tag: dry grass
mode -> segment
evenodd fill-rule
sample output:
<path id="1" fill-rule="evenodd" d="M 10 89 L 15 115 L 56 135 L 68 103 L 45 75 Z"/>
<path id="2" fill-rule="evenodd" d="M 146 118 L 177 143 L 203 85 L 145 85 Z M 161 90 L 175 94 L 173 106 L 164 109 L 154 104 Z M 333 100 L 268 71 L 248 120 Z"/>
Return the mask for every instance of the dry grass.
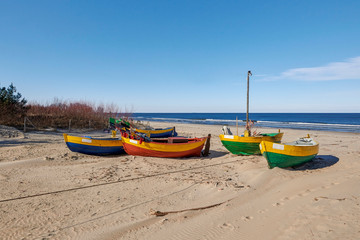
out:
<path id="1" fill-rule="evenodd" d="M 104 104 L 97 105 L 93 103 L 85 102 L 76 102 L 60 101 L 56 99 L 52 103 L 48 104 L 31 103 L 28 105 L 30 108 L 27 113 L 28 119 L 38 128 L 69 128 L 69 124 L 71 124 L 71 128 L 79 128 L 77 129 L 85 128 L 100 129 L 107 128 L 108 124 L 108 117 L 117 117 L 120 113 L 120 109 L 117 105 L 113 104 L 104 105 Z"/>

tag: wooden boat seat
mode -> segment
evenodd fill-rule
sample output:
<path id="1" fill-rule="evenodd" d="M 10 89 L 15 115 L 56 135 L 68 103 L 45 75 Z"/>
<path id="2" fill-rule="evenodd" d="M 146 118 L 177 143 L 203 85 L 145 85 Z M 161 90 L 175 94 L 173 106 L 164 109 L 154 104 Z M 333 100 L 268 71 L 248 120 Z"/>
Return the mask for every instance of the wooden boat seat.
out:
<path id="1" fill-rule="evenodd" d="M 168 143 L 168 139 L 166 138 L 152 138 L 151 141 L 161 143 Z"/>
<path id="2" fill-rule="evenodd" d="M 292 142 L 288 143 L 284 143 L 284 145 L 300 146 L 310 146 L 315 145 L 314 141 L 311 139 L 312 140 L 305 139 L 305 140 L 303 139 L 299 139 L 299 140 Z"/>
<path id="3" fill-rule="evenodd" d="M 151 141 L 159 143 L 187 143 L 190 141 L 187 138 L 183 137 L 171 137 L 167 138 L 152 138 Z"/>
<path id="4" fill-rule="evenodd" d="M 168 143 L 187 143 L 188 141 L 188 139 L 184 137 L 169 137 L 168 139 Z"/>

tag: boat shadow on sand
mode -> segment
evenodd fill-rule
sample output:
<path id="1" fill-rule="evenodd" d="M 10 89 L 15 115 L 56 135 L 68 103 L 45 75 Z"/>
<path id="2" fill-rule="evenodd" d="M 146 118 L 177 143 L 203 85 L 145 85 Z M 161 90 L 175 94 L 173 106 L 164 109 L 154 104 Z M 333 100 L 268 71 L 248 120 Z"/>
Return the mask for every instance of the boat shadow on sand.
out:
<path id="1" fill-rule="evenodd" d="M 335 164 L 339 161 L 339 158 L 331 155 L 319 155 L 310 161 L 301 165 L 289 168 L 287 169 L 295 171 L 310 170 L 322 169 L 323 168 L 329 167 Z"/>
<path id="2" fill-rule="evenodd" d="M 228 152 L 222 151 L 210 150 L 209 153 L 209 155 L 205 157 L 212 158 L 216 158 L 221 157 L 229 153 L 226 153 Z"/>

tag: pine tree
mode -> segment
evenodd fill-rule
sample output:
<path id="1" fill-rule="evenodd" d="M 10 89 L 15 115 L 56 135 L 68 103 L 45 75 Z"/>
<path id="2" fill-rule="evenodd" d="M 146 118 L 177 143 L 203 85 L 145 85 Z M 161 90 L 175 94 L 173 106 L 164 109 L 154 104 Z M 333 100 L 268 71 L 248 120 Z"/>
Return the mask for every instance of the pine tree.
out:
<path id="1" fill-rule="evenodd" d="M 28 108 L 26 105 L 27 101 L 24 97 L 23 99 L 21 93 L 17 93 L 16 87 L 11 83 L 9 87 L 7 88 L 3 87 L 1 88 L 0 86 L 0 124 L 15 126 L 20 124 L 23 120 L 23 118 L 26 114 Z"/>

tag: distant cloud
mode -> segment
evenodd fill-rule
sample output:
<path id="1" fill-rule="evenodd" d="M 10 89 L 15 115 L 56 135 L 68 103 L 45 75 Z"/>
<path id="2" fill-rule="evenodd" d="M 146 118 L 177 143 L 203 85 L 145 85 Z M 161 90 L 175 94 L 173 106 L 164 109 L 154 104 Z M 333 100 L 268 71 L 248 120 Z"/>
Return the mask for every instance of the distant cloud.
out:
<path id="1" fill-rule="evenodd" d="M 360 79 L 360 57 L 354 57 L 356 58 L 351 58 L 343 62 L 336 62 L 330 63 L 324 66 L 308 68 L 296 68 L 285 71 L 278 76 L 272 76 L 262 77 L 261 80 L 288 80 L 311 81 L 320 81 L 343 80 Z"/>

